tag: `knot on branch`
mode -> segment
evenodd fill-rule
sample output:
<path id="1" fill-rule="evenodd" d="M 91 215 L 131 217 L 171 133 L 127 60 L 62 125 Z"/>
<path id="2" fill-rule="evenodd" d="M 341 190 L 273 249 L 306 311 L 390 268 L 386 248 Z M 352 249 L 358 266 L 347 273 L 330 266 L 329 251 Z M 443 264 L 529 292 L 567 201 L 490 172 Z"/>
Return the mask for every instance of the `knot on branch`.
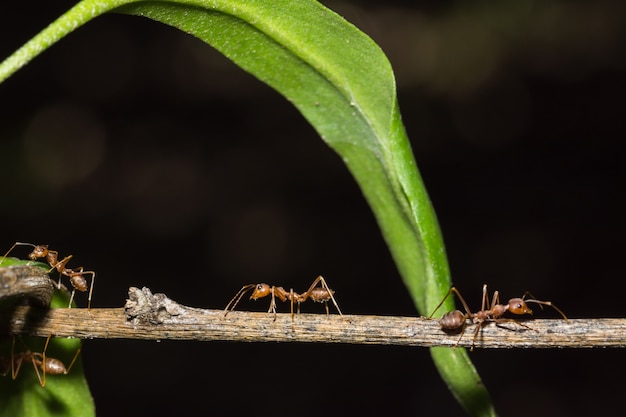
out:
<path id="1" fill-rule="evenodd" d="M 127 299 L 125 306 L 125 312 L 128 320 L 132 320 L 134 324 L 161 324 L 172 319 L 173 316 L 177 316 L 183 314 L 185 310 L 183 306 L 170 299 L 163 293 L 152 294 L 151 290 L 145 286 L 141 290 L 135 287 L 129 287 L 129 299 Z"/>

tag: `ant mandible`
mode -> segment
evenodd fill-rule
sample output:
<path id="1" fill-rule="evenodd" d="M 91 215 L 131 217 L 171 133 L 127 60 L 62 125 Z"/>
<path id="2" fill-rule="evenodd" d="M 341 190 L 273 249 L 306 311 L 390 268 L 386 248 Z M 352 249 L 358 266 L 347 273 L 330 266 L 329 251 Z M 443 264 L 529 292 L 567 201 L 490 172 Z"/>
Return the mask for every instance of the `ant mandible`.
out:
<path id="1" fill-rule="evenodd" d="M 11 350 L 10 366 L 12 378 L 14 381 L 17 377 L 24 362 L 31 362 L 35 371 L 38 380 L 41 387 L 45 387 L 46 383 L 46 375 L 65 375 L 69 373 L 76 361 L 81 350 L 81 347 L 78 348 L 70 364 L 67 368 L 61 360 L 45 356 L 51 336 L 48 336 L 42 353 L 32 352 L 24 344 L 26 351 L 15 354 L 15 336 L 13 336 Z M 0 373 L 5 376 L 10 368 L 5 358 L 0 358 Z"/>
<path id="2" fill-rule="evenodd" d="M 542 309 L 544 305 L 553 307 L 567 321 L 567 317 L 562 311 L 549 301 L 542 301 L 531 298 L 527 300 L 526 296 L 533 296 L 527 291 L 522 298 L 513 298 L 509 300 L 507 304 L 500 304 L 499 296 L 499 292 L 495 290 L 490 306 L 488 298 L 487 285 L 484 283 L 482 297 L 481 310 L 473 314 L 464 299 L 455 287 L 451 288 L 443 299 L 429 317 L 430 319 L 452 293 L 456 294 L 465 309 L 465 314 L 459 310 L 450 311 L 444 314 L 439 321 L 442 330 L 449 332 L 461 331 L 461 333 L 455 345 L 455 348 L 460 341 L 465 331 L 467 320 L 472 324 L 477 324 L 471 344 L 470 351 L 474 349 L 477 336 L 481 328 L 488 322 L 502 323 L 507 322 L 513 322 L 522 327 L 529 329 L 532 328 L 513 319 L 501 318 L 508 311 L 517 315 L 522 315 L 527 314 L 532 315 L 533 311 L 528 307 L 527 303 L 534 303 L 539 304 Z"/>
<path id="3" fill-rule="evenodd" d="M 72 259 L 73 255 L 69 255 L 59 261 L 58 258 L 58 252 L 48 249 L 48 245 L 36 245 L 29 243 L 19 242 L 15 242 L 11 248 L 4 254 L 3 259 L 17 246 L 30 246 L 34 248 L 28 256 L 29 259 L 34 260 L 44 258 L 51 268 L 48 273 L 56 269 L 59 274 L 59 280 L 56 288 L 61 288 L 61 276 L 67 276 L 72 284 L 73 290 L 70 297 L 69 306 L 71 306 L 76 290 L 84 292 L 89 288 L 88 301 L 88 310 L 90 308 L 95 277 L 95 271 L 85 271 L 82 266 L 75 270 L 66 267 L 66 264 Z M 91 283 L 89 287 L 85 275 L 91 275 Z"/>
<path id="4" fill-rule="evenodd" d="M 253 284 L 249 284 L 242 287 L 229 302 L 225 309 L 225 316 L 231 311 L 233 311 L 245 293 L 253 289 L 250 299 L 255 300 L 271 295 L 271 302 L 267 313 L 272 312 L 274 316 L 274 320 L 276 320 L 276 303 L 275 298 L 278 297 L 281 301 L 285 302 L 289 300 L 291 304 L 291 309 L 292 321 L 294 317 L 294 303 L 297 303 L 297 312 L 300 313 L 300 304 L 308 300 L 309 298 L 315 302 L 324 302 L 326 309 L 326 313 L 329 314 L 328 300 L 331 300 L 340 315 L 343 315 L 333 295 L 334 291 L 329 288 L 324 278 L 320 274 L 313 282 L 309 288 L 305 293 L 299 294 L 295 292 L 291 288 L 288 292 L 282 287 L 271 286 L 265 283 Z"/>

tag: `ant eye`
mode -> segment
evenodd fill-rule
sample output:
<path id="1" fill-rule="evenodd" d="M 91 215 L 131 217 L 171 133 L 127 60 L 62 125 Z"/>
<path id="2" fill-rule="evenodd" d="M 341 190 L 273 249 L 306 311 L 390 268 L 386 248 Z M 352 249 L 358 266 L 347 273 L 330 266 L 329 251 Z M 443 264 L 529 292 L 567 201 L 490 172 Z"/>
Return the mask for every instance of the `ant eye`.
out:
<path id="1" fill-rule="evenodd" d="M 256 289 L 258 290 L 262 290 L 263 288 L 263 284 L 257 284 Z"/>

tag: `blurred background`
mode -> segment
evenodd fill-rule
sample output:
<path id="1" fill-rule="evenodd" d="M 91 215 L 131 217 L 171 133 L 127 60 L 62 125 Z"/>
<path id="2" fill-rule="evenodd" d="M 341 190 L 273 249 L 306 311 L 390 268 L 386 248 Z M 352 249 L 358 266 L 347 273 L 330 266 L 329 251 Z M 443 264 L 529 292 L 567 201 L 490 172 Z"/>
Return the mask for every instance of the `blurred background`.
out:
<path id="1" fill-rule="evenodd" d="M 319 273 L 325 276 L 345 314 L 417 315 L 361 192 L 341 162 L 292 106 L 277 94 L 196 39 L 148 19 L 110 14 L 82 27 L 0 85 L 0 173 L 2 180 L 0 249 L 18 241 L 48 244 L 62 255 L 74 254 L 73 264 L 98 271 L 92 307 L 123 307 L 129 286 L 146 286 L 188 306 L 222 309 L 242 284 L 264 282 L 304 291 Z M 472 308 L 479 308 L 482 283 L 499 290 L 505 300 L 530 291 L 539 299 L 551 300 L 571 317 L 623 317 L 624 189 L 625 8 L 620 2 L 529 1 L 520 3 L 396 1 L 323 1 L 373 38 L 388 55 L 397 76 L 399 104 L 416 158 L 440 220 L 455 284 Z M 465 415 L 438 376 L 426 349 L 372 346 L 109 341 L 96 339 L 85 344 L 83 358 L 99 415 L 319 415 Z M 622 408 L 624 363 L 622 350 L 476 350 L 471 355 L 502 416 L 603 414 Z M 0 15 L 0 60 L 4 58 L 75 3 L 66 1 L 10 2 Z M 238 308 L 264 312 L 268 303 L 243 301 Z M 322 313 L 322 306 L 304 304 L 303 311 Z M 25 257 L 29 249 L 21 247 L 13 255 Z M 540 317 L 555 317 L 556 312 L 545 310 Z M 76 300 L 86 306 L 83 293 Z"/>

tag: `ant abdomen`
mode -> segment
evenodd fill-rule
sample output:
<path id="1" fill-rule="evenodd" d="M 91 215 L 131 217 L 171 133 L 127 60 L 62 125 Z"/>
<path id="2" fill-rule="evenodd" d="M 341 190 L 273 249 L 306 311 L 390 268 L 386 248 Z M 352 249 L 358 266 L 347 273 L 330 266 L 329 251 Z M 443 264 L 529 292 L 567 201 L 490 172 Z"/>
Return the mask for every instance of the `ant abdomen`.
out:
<path id="1" fill-rule="evenodd" d="M 461 329 L 465 324 L 467 316 L 459 310 L 456 310 L 445 313 L 438 322 L 442 329 L 446 331 L 455 331 Z"/>
<path id="2" fill-rule="evenodd" d="M 80 276 L 70 276 L 70 280 L 73 287 L 82 292 L 88 291 L 86 290 L 90 287 L 88 287 L 87 281 L 84 277 Z"/>
<path id="3" fill-rule="evenodd" d="M 334 291 L 332 290 L 321 287 L 316 287 L 312 289 L 309 297 L 315 302 L 320 302 L 320 303 L 329 301 L 334 293 Z"/>
<path id="4" fill-rule="evenodd" d="M 64 375 L 68 372 L 64 364 L 60 360 L 53 358 L 47 357 L 45 360 L 45 371 L 47 374 L 58 375 Z"/>

